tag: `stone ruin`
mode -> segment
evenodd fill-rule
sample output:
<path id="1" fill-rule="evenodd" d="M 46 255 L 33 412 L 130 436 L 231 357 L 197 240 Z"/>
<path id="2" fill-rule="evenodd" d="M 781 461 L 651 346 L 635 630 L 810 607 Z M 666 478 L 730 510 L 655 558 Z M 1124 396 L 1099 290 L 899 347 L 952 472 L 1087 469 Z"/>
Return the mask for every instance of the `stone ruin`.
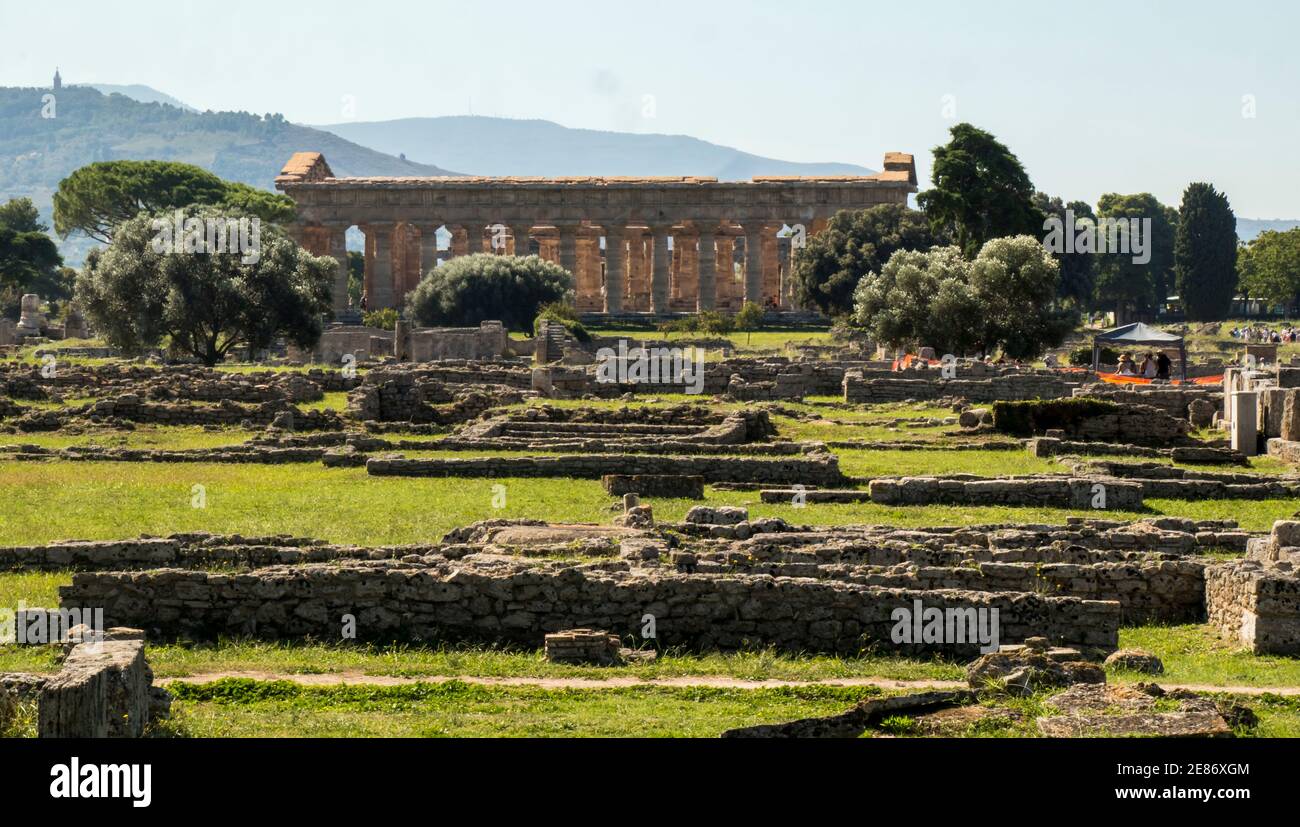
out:
<path id="1" fill-rule="evenodd" d="M 359 635 L 370 641 L 419 640 L 513 643 L 540 647 L 553 632 L 592 627 L 637 644 L 647 613 L 656 619 L 656 645 L 707 651 L 770 645 L 782 650 L 854 654 L 881 648 L 906 654 L 976 657 L 975 645 L 937 646 L 918 641 L 898 647 L 890 638 L 892 610 L 919 600 L 940 608 L 998 608 L 1004 644 L 1039 637 L 1101 656 L 1115 650 L 1119 625 L 1137 622 L 1187 622 L 1206 617 L 1208 552 L 1244 548 L 1252 538 L 1229 523 L 1160 518 L 1135 522 L 1072 519 L 1063 525 L 1016 526 L 1000 525 L 904 530 L 882 526 L 798 527 L 779 519 L 751 519 L 742 508 L 698 507 L 680 524 L 645 520 L 634 526 L 552 525 L 536 521 L 491 520 L 451 532 L 437 544 L 375 548 L 343 546 L 287 537 L 253 538 L 189 535 L 115 543 L 68 543 L 0 550 L 0 570 L 75 569 L 73 583 L 60 591 L 62 606 L 102 605 L 107 626 L 132 625 L 157 638 L 211 639 L 225 635 L 291 640 L 327 634 L 341 612 L 357 615 Z"/>
<path id="2" fill-rule="evenodd" d="M 20 704 L 34 702 L 37 708 L 37 736 L 43 738 L 137 738 L 146 735 L 149 727 L 167 717 L 170 711 L 171 697 L 167 690 L 153 684 L 153 674 L 146 659 L 144 633 L 137 629 L 125 628 L 94 629 L 79 627 L 49 645 L 64 647 L 65 652 L 60 671 L 51 677 L 15 673 L 0 673 L 0 727 Z"/>
<path id="3" fill-rule="evenodd" d="M 48 323 L 41 309 L 41 298 L 35 294 L 26 294 L 21 297 L 20 311 L 21 315 L 15 330 L 15 335 L 18 340 L 29 338 L 37 338 L 43 336 Z"/>
<path id="4" fill-rule="evenodd" d="M 1211 567 L 1206 573 L 1206 589 L 1209 620 L 1227 640 L 1249 649 L 1252 653 L 1293 656 L 1300 655 L 1300 551 L 1300 521 L 1278 521 L 1269 537 L 1254 538 L 1249 543 L 1246 558 Z"/>

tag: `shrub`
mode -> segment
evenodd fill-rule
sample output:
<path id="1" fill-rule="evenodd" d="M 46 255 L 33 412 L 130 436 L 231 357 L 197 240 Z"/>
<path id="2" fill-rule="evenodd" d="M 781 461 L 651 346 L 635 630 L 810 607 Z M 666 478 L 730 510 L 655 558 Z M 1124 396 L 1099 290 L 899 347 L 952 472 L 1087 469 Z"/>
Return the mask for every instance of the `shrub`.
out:
<path id="1" fill-rule="evenodd" d="M 731 332 L 736 328 L 733 318 L 714 310 L 705 310 L 697 313 L 694 318 L 696 326 L 694 329 L 700 332 L 713 335 L 723 335 Z"/>
<path id="2" fill-rule="evenodd" d="M 1112 402 L 1086 397 L 1054 400 L 1008 401 L 997 401 L 992 407 L 994 426 L 999 431 L 1016 436 L 1027 437 L 1043 433 L 1048 430 L 1059 429 L 1069 432 L 1075 430 L 1080 422 L 1086 419 L 1116 413 L 1120 407 Z"/>
<path id="3" fill-rule="evenodd" d="M 542 321 L 548 321 L 557 322 L 563 325 L 568 333 L 579 342 L 589 342 L 591 338 L 590 334 L 580 322 L 577 311 L 572 305 L 556 302 L 552 302 L 542 306 L 533 324 L 533 336 L 539 336 L 541 331 Z"/>
<path id="4" fill-rule="evenodd" d="M 487 320 L 499 320 L 510 330 L 529 330 L 543 305 L 572 300 L 573 276 L 559 266 L 535 256 L 522 257 L 476 254 L 456 258 L 447 264 L 431 270 L 408 297 L 407 304 L 410 318 L 422 325 L 473 326 Z"/>
<path id="5" fill-rule="evenodd" d="M 715 310 L 704 310 L 692 315 L 659 323 L 657 328 L 660 332 L 669 333 L 703 333 L 713 335 L 724 335 L 731 332 L 735 329 L 735 322 L 733 318 Z"/>
<path id="6" fill-rule="evenodd" d="M 1070 353 L 1069 364 L 1075 366 L 1091 366 L 1093 357 L 1092 346 L 1087 346 L 1076 349 Z M 1116 364 L 1119 359 L 1119 353 L 1111 348 L 1103 347 L 1100 351 L 1100 361 L 1104 364 Z"/>
<path id="7" fill-rule="evenodd" d="M 398 318 L 398 314 L 396 310 L 392 308 L 383 308 L 365 313 L 363 317 L 363 324 L 366 326 L 379 328 L 390 331 L 395 329 Z"/>

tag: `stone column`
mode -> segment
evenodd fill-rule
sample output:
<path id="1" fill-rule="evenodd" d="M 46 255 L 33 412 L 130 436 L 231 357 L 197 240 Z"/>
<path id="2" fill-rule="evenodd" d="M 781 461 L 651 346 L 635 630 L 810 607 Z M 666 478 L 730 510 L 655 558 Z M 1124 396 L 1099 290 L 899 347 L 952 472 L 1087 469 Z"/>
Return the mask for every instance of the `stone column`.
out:
<path id="1" fill-rule="evenodd" d="M 720 233 L 715 236 L 715 241 L 718 251 L 715 281 L 716 285 L 716 299 L 715 304 L 718 309 L 733 311 L 738 309 L 734 267 L 735 245 L 735 235 Z"/>
<path id="2" fill-rule="evenodd" d="M 624 228 L 620 225 L 606 224 L 604 227 L 606 243 L 605 252 L 605 306 L 604 311 L 608 314 L 616 314 L 622 312 L 625 286 L 626 244 Z"/>
<path id="3" fill-rule="evenodd" d="M 465 235 L 465 245 L 466 255 L 476 254 L 484 252 L 484 224 L 480 221 L 470 223 L 466 223 L 462 225 Z"/>
<path id="4" fill-rule="evenodd" d="M 521 224 L 512 226 L 511 229 L 513 240 L 513 248 L 515 256 L 526 256 L 530 254 L 530 241 L 532 226 L 531 224 L 525 225 Z"/>
<path id="5" fill-rule="evenodd" d="M 367 282 L 371 285 L 371 291 L 368 295 L 368 310 L 376 310 L 395 306 L 395 302 L 392 261 L 393 255 L 392 245 L 394 232 L 393 225 L 370 225 L 367 235 L 372 235 L 374 240 L 374 251 L 373 260 L 366 263 L 373 267 L 368 274 Z"/>
<path id="6" fill-rule="evenodd" d="M 671 233 L 671 226 L 652 226 L 653 239 L 651 299 L 651 308 L 654 313 L 663 314 L 669 312 L 670 268 L 671 263 L 668 240 Z"/>
<path id="7" fill-rule="evenodd" d="M 717 257 L 714 227 L 709 226 L 701 228 L 699 236 L 697 265 L 698 271 L 698 292 L 697 309 L 701 311 L 714 309 L 716 304 L 716 271 Z"/>
<path id="8" fill-rule="evenodd" d="M 1258 455 L 1257 441 L 1258 428 L 1257 415 L 1257 393 L 1243 391 L 1232 395 L 1233 413 L 1230 436 L 1230 447 L 1248 457 Z"/>
<path id="9" fill-rule="evenodd" d="M 568 271 L 576 277 L 577 273 L 577 249 L 578 225 L 558 225 L 557 229 L 559 236 L 559 263 L 562 268 Z"/>
<path id="10" fill-rule="evenodd" d="M 364 237 L 363 252 L 363 276 L 362 297 L 368 301 L 372 301 L 374 296 L 375 248 L 375 236 L 369 225 L 362 225 L 358 228 L 363 232 Z"/>
<path id="11" fill-rule="evenodd" d="M 602 294 L 602 265 L 599 230 L 584 231 L 580 229 L 576 244 L 577 248 L 575 277 L 577 307 L 580 311 L 597 313 L 604 312 L 604 300 Z"/>
<path id="12" fill-rule="evenodd" d="M 745 286 L 744 299 L 748 302 L 753 302 L 762 306 L 762 290 L 763 286 L 762 273 L 763 258 L 762 254 L 763 240 L 765 229 L 763 223 L 754 221 L 745 224 Z"/>
<path id="13" fill-rule="evenodd" d="M 647 256 L 646 241 L 646 229 L 639 227 L 630 227 L 625 230 L 626 245 L 628 252 L 627 266 L 624 277 L 626 282 L 624 310 L 634 312 L 649 312 L 651 301 L 651 264 Z"/>
<path id="14" fill-rule="evenodd" d="M 438 255 L 437 242 L 437 232 L 439 224 L 421 226 L 420 231 L 420 268 L 418 281 L 422 280 L 437 264 Z"/>
<path id="15" fill-rule="evenodd" d="M 337 313 L 348 309 L 348 299 L 349 264 L 346 247 L 346 236 L 347 226 L 332 226 L 325 229 L 328 233 L 327 254 L 336 259 L 337 265 L 332 291 L 332 309 Z"/>
<path id="16" fill-rule="evenodd" d="M 765 302 L 771 298 L 776 298 L 779 307 L 781 292 L 781 276 L 778 258 L 778 240 L 775 234 L 775 230 L 769 227 L 763 236 L 760 245 L 762 281 L 762 294 L 764 301 L 761 306 L 766 306 Z"/>
<path id="17" fill-rule="evenodd" d="M 468 234 L 466 228 L 462 225 L 455 227 L 448 226 L 452 236 L 450 247 L 450 253 L 453 258 L 464 256 L 469 254 Z"/>

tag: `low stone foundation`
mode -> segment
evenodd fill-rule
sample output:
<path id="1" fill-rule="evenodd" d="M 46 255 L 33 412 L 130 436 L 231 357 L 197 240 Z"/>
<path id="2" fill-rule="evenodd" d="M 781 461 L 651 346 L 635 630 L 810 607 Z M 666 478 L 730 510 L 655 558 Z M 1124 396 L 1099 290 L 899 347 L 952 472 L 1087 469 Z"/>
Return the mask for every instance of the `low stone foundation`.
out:
<path id="1" fill-rule="evenodd" d="M 777 459 L 764 459 L 736 456 L 669 456 L 626 454 L 588 455 L 568 455 L 525 457 L 441 458 L 420 459 L 373 457 L 366 462 L 367 473 L 378 476 L 501 478 L 506 477 L 541 477 L 597 479 L 609 474 L 698 476 L 709 482 L 752 482 L 770 484 L 834 485 L 843 481 L 836 457 L 827 454 Z"/>
<path id="2" fill-rule="evenodd" d="M 107 738 L 142 737 L 151 718 L 154 701 L 153 675 L 145 659 L 143 635 L 133 639 L 114 639 L 78 644 L 72 648 L 58 674 L 45 682 L 39 696 L 38 733 L 41 738 Z M 132 630 L 114 630 L 120 634 Z"/>
<path id="3" fill-rule="evenodd" d="M 1300 575 L 1295 567 L 1300 563 L 1300 522 L 1279 520 L 1268 538 L 1251 539 L 1247 559 L 1213 566 L 1206 571 L 1206 602 L 1209 619 L 1224 638 L 1246 647 L 1255 654 L 1300 655 Z"/>
<path id="4" fill-rule="evenodd" d="M 1055 375 L 1027 373 L 975 379 L 909 378 L 865 378 L 862 371 L 849 370 L 845 372 L 842 389 L 845 403 L 866 404 L 895 403 L 909 400 L 930 401 L 945 398 L 962 398 L 975 403 L 1063 398 L 1071 395 L 1074 385 Z"/>
<path id="5" fill-rule="evenodd" d="M 108 624 L 137 623 L 155 635 L 211 639 L 225 634 L 269 639 L 336 638 L 343 615 L 354 615 L 359 639 L 374 641 L 413 640 L 506 642 L 539 647 L 547 633 L 580 627 L 598 627 L 622 638 L 640 640 L 646 614 L 654 617 L 657 645 L 702 651 L 771 646 L 781 650 L 855 654 L 874 647 L 911 654 L 976 657 L 980 644 L 892 643 L 893 610 L 920 602 L 937 610 L 998 609 L 1001 640 L 1007 643 L 1042 635 L 1057 643 L 1110 651 L 1118 645 L 1120 603 L 1017 593 L 990 593 L 953 590 L 911 591 L 832 581 L 747 575 L 710 576 L 629 571 L 608 565 L 578 565 L 494 557 L 453 561 L 430 554 L 420 562 L 355 562 L 267 568 L 245 576 L 174 570 L 128 573 L 80 573 L 60 594 L 66 604 L 103 606 Z"/>
<path id="6" fill-rule="evenodd" d="M 704 499 L 704 478 L 700 476 L 664 475 L 607 475 L 602 478 L 602 484 L 606 492 L 613 496 L 623 496 L 627 494 L 638 494 L 645 497 Z"/>
<path id="7" fill-rule="evenodd" d="M 1206 571 L 1206 598 L 1209 620 L 1225 638 L 1249 649 L 1253 654 L 1300 655 L 1300 577 L 1293 571 L 1268 567 L 1256 561 L 1239 561 L 1211 567 Z"/>
<path id="8" fill-rule="evenodd" d="M 889 505 L 922 505 L 941 504 L 1029 506 L 1108 510 L 1136 510 L 1142 507 L 1142 486 L 1137 483 L 1110 479 L 1068 478 L 1064 477 L 984 478 L 963 475 L 952 477 L 908 477 L 896 479 L 875 479 L 870 482 L 869 489 L 872 502 Z M 1104 504 L 1097 506 L 1099 495 L 1104 495 Z"/>

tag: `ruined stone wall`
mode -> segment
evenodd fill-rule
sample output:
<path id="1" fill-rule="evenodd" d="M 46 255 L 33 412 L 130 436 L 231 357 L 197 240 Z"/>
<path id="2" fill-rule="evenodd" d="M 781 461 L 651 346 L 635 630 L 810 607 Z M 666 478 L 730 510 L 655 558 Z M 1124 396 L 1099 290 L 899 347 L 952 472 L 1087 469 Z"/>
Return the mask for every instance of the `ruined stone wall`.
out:
<path id="1" fill-rule="evenodd" d="M 1142 504 L 1142 486 L 1134 482 L 1083 478 L 1045 477 L 984 479 L 978 478 L 906 477 L 897 479 L 872 479 L 869 488 L 872 502 L 891 505 L 927 505 L 936 504 L 1032 506 L 1083 509 L 1093 508 L 1097 492 L 1095 486 L 1103 485 L 1105 495 L 1105 510 L 1138 510 Z"/>
<path id="2" fill-rule="evenodd" d="M 980 379 L 955 378 L 950 380 L 939 378 L 865 378 L 866 374 L 858 370 L 850 370 L 845 373 L 841 390 L 845 403 L 895 403 L 907 400 L 929 401 L 945 398 L 964 398 L 972 402 L 1017 401 L 1036 399 L 1055 399 L 1070 396 L 1073 386 L 1058 376 L 1047 374 L 1013 374 Z"/>
<path id="3" fill-rule="evenodd" d="M 410 358 L 416 362 L 438 361 L 451 359 L 468 360 L 485 360 L 500 359 L 506 356 L 508 351 L 508 335 L 500 322 L 485 321 L 477 328 L 416 328 L 410 333 L 409 350 Z"/>
<path id="4" fill-rule="evenodd" d="M 0 571 L 129 571 L 146 569 L 232 567 L 252 568 L 347 559 L 377 560 L 398 558 L 414 553 L 425 554 L 435 547 L 415 545 L 367 548 L 329 544 L 322 541 L 282 536 L 266 537 L 248 537 L 201 534 L 177 534 L 166 538 L 142 538 L 120 541 L 67 541 L 43 545 L 0 547 Z"/>
<path id="5" fill-rule="evenodd" d="M 1300 578 L 1293 569 L 1270 566 L 1251 559 L 1211 566 L 1206 573 L 1206 600 L 1209 620 L 1225 639 L 1246 647 L 1254 654 L 1300 655 Z"/>
<path id="6" fill-rule="evenodd" d="M 337 413 L 331 410 L 300 410 L 282 401 L 248 406 L 226 400 L 216 405 L 203 405 L 147 402 L 132 394 L 125 394 L 116 398 L 101 400 L 89 405 L 58 412 L 67 417 L 94 419 L 119 419 L 139 423 L 162 425 L 191 425 L 233 427 L 249 424 L 263 427 L 271 424 L 279 414 L 287 411 L 292 414 L 294 430 L 339 430 L 343 424 Z"/>
<path id="7" fill-rule="evenodd" d="M 1040 635 L 1062 644 L 1113 650 L 1118 644 L 1119 603 L 1029 594 L 888 589 L 852 583 L 748 575 L 710 576 L 622 571 L 615 565 L 568 565 L 497 558 L 451 562 L 430 554 L 420 562 L 374 562 L 270 568 L 237 575 L 177 570 L 125 573 L 79 573 L 61 592 L 62 604 L 102 606 L 109 625 L 135 624 L 156 635 L 211 639 L 225 634 L 272 639 L 337 636 L 340 617 L 354 614 L 359 638 L 372 641 L 417 640 L 506 642 L 539 647 L 546 633 L 583 626 L 598 627 L 627 638 L 638 637 L 646 614 L 655 616 L 658 644 L 704 650 L 770 646 L 787 651 L 857 654 L 874 645 L 908 654 L 939 653 L 969 657 L 978 654 L 978 644 L 896 646 L 891 640 L 892 612 L 920 601 L 928 608 L 998 608 L 1002 643 Z"/>
<path id="8" fill-rule="evenodd" d="M 771 484 L 835 485 L 843 481 L 836 456 L 822 455 L 767 459 L 738 456 L 671 456 L 624 454 L 570 455 L 531 457 L 436 458 L 420 459 L 373 457 L 366 462 L 367 473 L 378 476 L 450 477 L 500 478 L 505 477 L 543 477 L 597 479 L 609 474 L 702 476 L 707 482 L 749 482 Z"/>
<path id="9" fill-rule="evenodd" d="M 1024 592 L 1120 602 L 1123 623 L 1172 623 L 1201 621 L 1205 616 L 1205 564 L 1202 560 L 1143 555 L 1119 555 L 1125 559 L 1115 560 L 1113 554 L 1073 554 L 1075 562 L 1050 562 L 1050 553 L 1033 562 L 972 561 L 956 550 L 942 554 L 927 550 L 920 554 L 854 549 L 848 554 L 835 554 L 833 549 L 817 547 L 798 555 L 783 550 L 774 561 L 761 544 L 746 558 L 737 551 L 719 555 L 715 563 L 706 555 L 693 556 L 691 570 L 700 573 L 760 573 L 774 576 L 826 578 L 883 587 L 926 591 L 944 589 L 990 592 Z M 876 561 L 893 556 L 899 561 L 891 564 Z M 861 562 L 846 562 L 856 556 Z"/>
<path id="10" fill-rule="evenodd" d="M 1175 387 L 1150 385 L 1142 386 L 1120 386 L 1104 383 L 1091 383 L 1077 389 L 1073 395 L 1102 399 L 1123 404 L 1152 406 L 1176 418 L 1187 419 L 1189 415 L 1189 407 L 1194 401 L 1205 400 L 1218 409 L 1223 408 L 1223 395 L 1218 386 Z"/>
<path id="11" fill-rule="evenodd" d="M 129 393 L 155 400 L 219 401 L 225 399 L 234 401 L 261 402 L 284 398 L 296 401 L 315 401 L 320 393 L 346 391 L 360 382 L 359 377 L 346 375 L 340 370 L 314 369 L 299 371 L 272 371 L 232 372 L 193 366 L 85 365 L 61 365 L 56 363 L 55 371 L 49 376 L 41 375 L 41 367 L 28 365 L 0 366 L 0 396 L 37 401 L 46 401 L 52 392 L 64 397 L 104 397 Z"/>

